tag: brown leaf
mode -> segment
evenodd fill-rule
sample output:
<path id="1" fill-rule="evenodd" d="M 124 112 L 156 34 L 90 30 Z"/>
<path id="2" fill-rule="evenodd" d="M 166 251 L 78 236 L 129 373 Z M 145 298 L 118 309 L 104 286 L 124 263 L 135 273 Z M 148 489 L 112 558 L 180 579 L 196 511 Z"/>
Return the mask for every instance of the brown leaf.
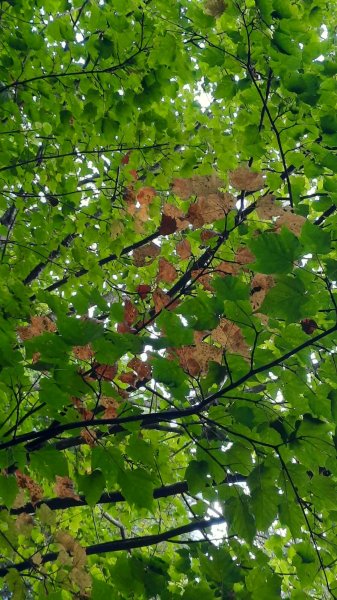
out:
<path id="1" fill-rule="evenodd" d="M 54 492 L 57 497 L 64 498 L 68 498 L 79 499 L 79 496 L 75 493 L 74 488 L 74 483 L 69 477 L 65 476 L 55 476 L 56 482 L 54 486 Z"/>
<path id="2" fill-rule="evenodd" d="M 208 240 L 218 236 L 218 233 L 215 232 L 210 230 L 203 230 L 201 233 L 200 237 L 202 242 L 207 242 Z"/>
<path id="3" fill-rule="evenodd" d="M 178 275 L 176 270 L 171 263 L 164 258 L 160 258 L 159 261 L 159 267 L 157 277 L 157 281 L 161 281 L 163 282 L 170 283 L 174 281 L 177 277 Z"/>
<path id="4" fill-rule="evenodd" d="M 288 229 L 295 235 L 298 237 L 301 235 L 302 227 L 306 221 L 305 217 L 301 215 L 297 215 L 289 211 L 283 211 L 283 214 L 277 219 L 275 231 L 280 232 L 282 227 L 284 226 Z"/>
<path id="5" fill-rule="evenodd" d="M 215 221 L 224 217 L 235 205 L 235 198 L 230 194 L 226 194 L 214 193 L 207 196 L 201 196 L 195 203 L 190 205 L 187 216 L 191 223 L 195 227 L 200 227 L 205 224 L 213 223 Z"/>
<path id="6" fill-rule="evenodd" d="M 191 273 L 192 279 L 196 279 L 197 283 L 198 283 L 203 286 L 204 289 L 209 291 L 213 291 L 210 275 L 206 273 L 204 273 L 204 269 L 200 269 L 198 270 L 193 270 Z"/>
<path id="7" fill-rule="evenodd" d="M 171 298 L 163 291 L 159 288 L 156 288 L 152 295 L 155 309 L 156 314 L 157 313 L 167 306 L 167 305 L 171 300 Z"/>
<path id="8" fill-rule="evenodd" d="M 138 316 L 138 312 L 137 308 L 133 305 L 129 298 L 126 298 L 124 302 L 124 321 L 127 325 L 131 326 L 136 320 Z"/>
<path id="9" fill-rule="evenodd" d="M 242 265 L 247 264 L 254 262 L 255 258 L 255 257 L 248 247 L 244 246 L 241 246 L 237 251 L 235 255 L 235 260 L 238 264 Z"/>
<path id="10" fill-rule="evenodd" d="M 80 436 L 84 441 L 87 445 L 88 444 L 91 448 L 95 446 L 97 442 L 97 435 L 95 431 L 91 429 L 83 428 L 80 432 Z"/>
<path id="11" fill-rule="evenodd" d="M 176 251 L 182 261 L 190 257 L 191 253 L 191 247 L 190 242 L 186 239 L 181 240 L 176 246 Z"/>
<path id="12" fill-rule="evenodd" d="M 302 329 L 306 334 L 311 335 L 318 327 L 318 326 L 315 320 L 307 318 L 302 320 L 301 321 L 301 325 Z"/>
<path id="13" fill-rule="evenodd" d="M 221 364 L 222 358 L 222 351 L 221 349 L 204 342 L 200 342 L 195 346 L 184 346 L 184 347 L 175 349 L 175 353 L 178 357 L 180 365 L 186 372 L 193 376 L 196 376 L 202 374 L 207 374 L 210 360 L 211 361 Z"/>
<path id="14" fill-rule="evenodd" d="M 167 215 L 163 214 L 161 220 L 161 222 L 159 228 L 159 234 L 162 235 L 169 235 L 175 232 L 178 228 L 176 219 Z"/>
<path id="15" fill-rule="evenodd" d="M 231 275 L 235 275 L 237 274 L 239 270 L 239 266 L 235 263 L 227 261 L 222 261 L 221 263 L 216 266 L 214 270 L 217 275 L 222 276 Z"/>
<path id="16" fill-rule="evenodd" d="M 151 291 L 151 286 L 146 284 L 141 284 L 137 286 L 136 290 L 142 300 L 144 300 Z"/>
<path id="17" fill-rule="evenodd" d="M 119 404 L 116 400 L 107 396 L 101 396 L 99 402 L 99 404 L 105 408 L 105 410 L 103 414 L 103 418 L 108 419 L 112 419 L 117 417 Z"/>
<path id="18" fill-rule="evenodd" d="M 274 217 L 279 216 L 283 213 L 283 208 L 275 204 L 275 198 L 272 194 L 268 194 L 257 199 L 256 206 L 256 211 L 260 219 L 265 220 L 270 220 Z"/>
<path id="19" fill-rule="evenodd" d="M 253 278 L 251 282 L 251 296 L 250 300 L 252 307 L 253 311 L 257 311 L 261 306 L 265 298 L 267 292 L 270 288 L 274 286 L 275 282 L 272 276 L 268 275 L 260 274 L 256 274 Z"/>
<path id="20" fill-rule="evenodd" d="M 211 194 L 217 194 L 219 189 L 220 188 L 224 187 L 224 183 L 214 174 L 207 176 L 196 175 L 186 179 L 180 178 L 174 179 L 172 187 L 173 193 L 185 200 L 189 199 L 192 196 L 207 196 Z"/>
<path id="21" fill-rule="evenodd" d="M 229 180 L 231 185 L 236 189 L 240 191 L 256 191 L 263 188 L 265 184 L 262 174 L 254 172 L 248 167 L 239 167 L 233 171 L 229 172 Z"/>
<path id="22" fill-rule="evenodd" d="M 88 361 L 92 359 L 94 356 L 94 352 L 90 344 L 86 344 L 88 345 L 80 346 L 74 346 L 73 348 L 73 352 L 76 358 L 80 360 Z"/>
<path id="23" fill-rule="evenodd" d="M 160 247 L 151 242 L 139 248 L 138 248 L 133 251 L 133 259 L 134 265 L 138 267 L 151 264 L 154 260 L 160 253 Z"/>
<path id="24" fill-rule="evenodd" d="M 142 205 L 149 205 L 153 199 L 156 195 L 156 191 L 151 187 L 143 187 L 137 192 L 136 197 L 137 201 Z"/>
<path id="25" fill-rule="evenodd" d="M 163 215 L 174 219 L 176 227 L 178 231 L 186 229 L 189 225 L 189 221 L 187 221 L 185 216 L 181 209 L 169 203 L 165 203 L 163 207 Z"/>
<path id="26" fill-rule="evenodd" d="M 43 497 L 43 492 L 42 487 L 38 484 L 29 476 L 23 473 L 19 470 L 15 470 L 15 474 L 18 486 L 23 489 L 27 490 L 31 499 L 31 502 L 34 504 L 40 501 Z"/>
<path id="27" fill-rule="evenodd" d="M 136 372 L 140 380 L 146 379 L 150 379 L 151 377 L 151 366 L 146 362 L 136 357 L 134 357 L 134 358 L 130 360 L 127 366 L 132 369 Z"/>
<path id="28" fill-rule="evenodd" d="M 116 364 L 112 365 L 102 364 L 95 363 L 94 367 L 94 371 L 97 377 L 97 379 L 102 379 L 106 381 L 112 381 L 115 377 L 117 373 L 117 366 Z"/>
<path id="29" fill-rule="evenodd" d="M 244 338 L 240 328 L 234 323 L 226 319 L 222 318 L 219 324 L 212 332 L 211 337 L 222 346 L 225 350 L 235 354 L 238 354 L 247 359 L 250 357 L 250 350 Z"/>
<path id="30" fill-rule="evenodd" d="M 41 335 L 46 332 L 55 332 L 57 328 L 55 324 L 49 317 L 45 316 L 32 316 L 31 319 L 31 324 L 27 326 L 17 328 L 18 333 L 22 341 L 24 341 Z"/>
<path id="31" fill-rule="evenodd" d="M 122 372 L 118 377 L 119 380 L 124 383 L 132 387 L 136 387 L 136 384 L 138 380 L 138 375 L 135 373 L 131 371 L 127 372 Z"/>

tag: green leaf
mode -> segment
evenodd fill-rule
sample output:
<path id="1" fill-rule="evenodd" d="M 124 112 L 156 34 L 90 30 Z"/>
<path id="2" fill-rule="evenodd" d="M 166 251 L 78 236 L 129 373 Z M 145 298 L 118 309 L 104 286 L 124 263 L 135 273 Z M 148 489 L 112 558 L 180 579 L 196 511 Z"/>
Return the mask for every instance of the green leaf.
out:
<path id="1" fill-rule="evenodd" d="M 0 496 L 3 502 L 8 509 L 12 507 L 15 499 L 19 491 L 18 485 L 15 476 L 11 475 L 11 476 L 0 475 Z"/>
<path id="2" fill-rule="evenodd" d="M 206 477 L 209 471 L 208 467 L 208 463 L 205 461 L 200 461 L 192 460 L 189 464 L 185 472 L 185 477 L 187 481 L 188 485 L 189 492 L 194 495 L 198 493 L 205 487 L 206 483 Z"/>
<path id="3" fill-rule="evenodd" d="M 304 284 L 298 276 L 287 275 L 279 278 L 275 286 L 270 289 L 261 307 L 261 312 L 274 317 L 285 319 L 287 323 L 298 322 L 308 314 L 308 307 L 312 299 L 307 294 Z"/>
<path id="4" fill-rule="evenodd" d="M 257 238 L 250 241 L 249 246 L 255 256 L 256 260 L 250 267 L 258 272 L 268 274 L 281 274 L 288 273 L 292 270 L 294 261 L 300 257 L 301 253 L 301 247 L 299 241 L 295 235 L 290 232 L 287 228 L 283 227 L 280 234 L 267 232 L 260 235 Z"/>
<path id="5" fill-rule="evenodd" d="M 330 233 L 313 224 L 308 221 L 306 221 L 302 228 L 300 240 L 304 247 L 307 252 L 313 252 L 319 254 L 326 254 L 330 252 L 331 248 L 331 238 Z"/>
<path id="6" fill-rule="evenodd" d="M 141 468 L 138 468 L 132 471 L 120 471 L 118 478 L 122 493 L 128 503 L 132 506 L 139 508 L 143 508 L 151 510 L 153 502 L 153 495 L 154 485 L 152 477 L 148 472 Z"/>
<path id="7" fill-rule="evenodd" d="M 87 504 L 92 507 L 96 505 L 101 496 L 105 486 L 105 477 L 100 469 L 96 469 L 89 475 L 78 476 L 78 482 L 80 490 L 84 494 Z"/>
<path id="8" fill-rule="evenodd" d="M 57 322 L 58 330 L 63 339 L 67 344 L 74 345 L 85 345 L 98 339 L 103 336 L 104 332 L 102 325 L 90 320 L 82 320 L 71 317 L 60 317 Z"/>

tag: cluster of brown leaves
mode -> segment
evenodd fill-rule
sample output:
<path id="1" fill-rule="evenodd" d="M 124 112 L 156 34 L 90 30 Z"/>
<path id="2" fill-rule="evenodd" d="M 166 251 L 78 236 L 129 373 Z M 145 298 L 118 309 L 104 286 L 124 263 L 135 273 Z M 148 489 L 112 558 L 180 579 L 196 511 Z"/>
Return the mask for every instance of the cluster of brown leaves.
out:
<path id="1" fill-rule="evenodd" d="M 106 396 L 101 396 L 99 402 L 100 406 L 104 407 L 103 418 L 106 419 L 113 419 L 117 417 L 118 416 L 118 412 L 119 404 L 116 400 L 110 397 Z"/>
<path id="2" fill-rule="evenodd" d="M 80 436 L 86 444 L 90 446 L 91 448 L 95 446 L 97 442 L 97 434 L 91 427 L 90 431 L 88 428 L 82 428 L 80 432 Z"/>
<path id="3" fill-rule="evenodd" d="M 60 548 L 58 556 L 58 562 L 63 565 L 70 567 L 69 578 L 72 583 L 78 586 L 82 594 L 85 593 L 91 588 L 92 581 L 90 576 L 85 569 L 87 558 L 85 549 L 68 533 L 60 529 L 55 536 L 55 541 L 59 544 Z"/>
<path id="4" fill-rule="evenodd" d="M 151 378 L 151 366 L 146 362 L 136 357 L 132 358 L 127 365 L 131 370 L 123 373 L 119 376 L 119 380 L 131 386 L 132 387 L 136 387 L 137 383 L 140 382 L 149 381 Z"/>
<path id="5" fill-rule="evenodd" d="M 125 192 L 124 199 L 126 203 L 127 207 L 127 212 L 135 218 L 135 223 L 140 225 L 139 232 L 143 231 L 142 230 L 142 224 L 146 222 L 150 218 L 149 211 L 150 205 L 152 201 L 156 195 L 156 191 L 151 187 L 144 187 L 139 189 L 137 193 L 130 186 Z"/>
<path id="6" fill-rule="evenodd" d="M 31 319 L 31 324 L 27 326 L 19 327 L 17 329 L 19 335 L 22 341 L 28 340 L 41 335 L 46 332 L 55 332 L 57 328 L 55 324 L 49 317 L 45 316 L 32 316 Z"/>
<path id="7" fill-rule="evenodd" d="M 43 497 L 43 492 L 42 487 L 38 484 L 29 476 L 23 473 L 19 470 L 15 470 L 15 474 L 18 486 L 22 489 L 27 490 L 31 500 L 32 504 L 35 504 L 40 501 Z"/>

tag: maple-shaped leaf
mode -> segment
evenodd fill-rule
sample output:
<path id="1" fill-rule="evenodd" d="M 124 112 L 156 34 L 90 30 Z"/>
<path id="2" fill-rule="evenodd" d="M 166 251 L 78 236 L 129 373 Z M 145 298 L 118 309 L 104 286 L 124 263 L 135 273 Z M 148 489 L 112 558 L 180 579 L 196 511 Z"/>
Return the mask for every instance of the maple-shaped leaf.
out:
<path id="1" fill-rule="evenodd" d="M 35 337 L 39 336 L 46 332 L 55 332 L 57 328 L 55 324 L 49 317 L 45 316 L 32 316 L 31 319 L 31 324 L 27 326 L 17 328 L 18 333 L 22 341 L 28 340 Z"/>
<path id="2" fill-rule="evenodd" d="M 213 174 L 208 176 L 204 175 L 203 176 L 197 175 L 193 176 L 190 178 L 177 178 L 173 180 L 172 191 L 182 199 L 186 200 L 193 196 L 206 196 L 212 194 L 217 194 L 220 188 L 224 187 L 224 182 L 220 180 L 216 174 Z"/>
<path id="3" fill-rule="evenodd" d="M 138 248 L 133 251 L 133 259 L 134 265 L 138 267 L 151 264 L 154 260 L 160 253 L 160 249 L 157 245 L 151 242 L 139 248 Z"/>
<path id="4" fill-rule="evenodd" d="M 163 282 L 170 283 L 174 281 L 177 277 L 178 275 L 176 270 L 174 266 L 168 261 L 164 258 L 160 258 L 159 261 L 159 267 L 157 277 L 157 281 L 161 281 Z"/>
<path id="5" fill-rule="evenodd" d="M 236 324 L 226 319 L 222 318 L 218 326 L 212 331 L 211 335 L 212 339 L 219 343 L 225 350 L 231 353 L 238 354 L 245 358 L 249 358 L 250 354 L 250 349 L 245 340 L 241 330 Z"/>
<path id="6" fill-rule="evenodd" d="M 259 190 L 263 188 L 265 184 L 264 178 L 261 173 L 257 173 L 253 171 L 248 167 L 239 167 L 233 171 L 229 172 L 229 180 L 231 185 L 236 189 L 240 191 L 244 191 L 251 192 Z"/>

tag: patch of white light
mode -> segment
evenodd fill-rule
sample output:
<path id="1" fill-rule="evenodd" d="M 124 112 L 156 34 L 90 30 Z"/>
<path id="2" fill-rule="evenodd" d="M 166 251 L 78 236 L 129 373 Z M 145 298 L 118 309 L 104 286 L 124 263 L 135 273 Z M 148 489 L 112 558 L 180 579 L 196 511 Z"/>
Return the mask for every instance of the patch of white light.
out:
<path id="1" fill-rule="evenodd" d="M 326 26 L 324 23 L 321 27 L 321 36 L 320 34 L 321 39 L 327 39 L 328 35 L 328 31 Z"/>
<path id="2" fill-rule="evenodd" d="M 283 402 L 284 398 L 282 392 L 279 390 L 278 389 L 275 400 L 276 403 L 280 403 Z"/>
<path id="3" fill-rule="evenodd" d="M 79 43 L 83 41 L 84 39 L 84 35 L 83 37 L 82 33 L 77 32 L 75 38 L 76 36 L 76 41 Z"/>
<path id="4" fill-rule="evenodd" d="M 313 351 L 310 356 L 311 360 L 314 365 L 319 363 L 319 362 L 316 357 L 316 355 Z"/>
<path id="5" fill-rule="evenodd" d="M 198 101 L 202 108 L 203 113 L 205 109 L 209 107 L 213 100 L 213 98 L 211 94 L 206 92 L 205 91 L 202 86 L 203 81 L 199 81 L 201 82 L 198 82 L 197 89 L 195 95 L 195 99 Z"/>
<path id="6" fill-rule="evenodd" d="M 275 380 L 276 380 L 279 378 L 276 376 L 271 372 L 268 373 L 268 374 L 270 378 L 270 379 Z"/>

